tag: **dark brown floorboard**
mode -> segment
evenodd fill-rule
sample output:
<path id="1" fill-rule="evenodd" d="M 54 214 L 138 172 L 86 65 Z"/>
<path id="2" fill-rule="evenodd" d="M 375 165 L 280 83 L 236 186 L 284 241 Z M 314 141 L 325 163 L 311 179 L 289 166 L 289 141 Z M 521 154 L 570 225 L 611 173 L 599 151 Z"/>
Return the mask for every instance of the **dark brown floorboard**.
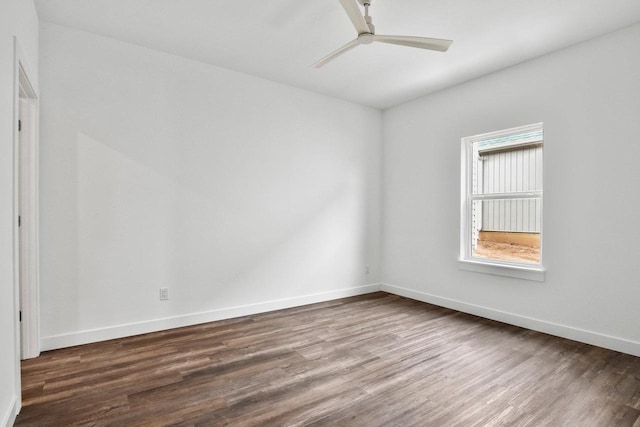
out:
<path id="1" fill-rule="evenodd" d="M 269 426 L 292 425 L 338 426 L 640 426 L 640 358 L 536 332 L 380 292 L 367 295 L 257 315 L 46 352 L 41 357 L 23 362 L 23 407 L 16 426 Z"/>

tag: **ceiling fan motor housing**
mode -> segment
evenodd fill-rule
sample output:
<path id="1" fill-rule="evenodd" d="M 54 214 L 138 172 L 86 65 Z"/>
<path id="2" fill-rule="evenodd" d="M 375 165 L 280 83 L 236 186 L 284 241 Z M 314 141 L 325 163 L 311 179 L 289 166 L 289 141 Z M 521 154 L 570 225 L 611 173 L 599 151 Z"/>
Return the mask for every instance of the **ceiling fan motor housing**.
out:
<path id="1" fill-rule="evenodd" d="M 363 33 L 358 36 L 358 39 L 361 44 L 369 44 L 374 42 L 375 40 L 374 35 L 370 33 Z"/>

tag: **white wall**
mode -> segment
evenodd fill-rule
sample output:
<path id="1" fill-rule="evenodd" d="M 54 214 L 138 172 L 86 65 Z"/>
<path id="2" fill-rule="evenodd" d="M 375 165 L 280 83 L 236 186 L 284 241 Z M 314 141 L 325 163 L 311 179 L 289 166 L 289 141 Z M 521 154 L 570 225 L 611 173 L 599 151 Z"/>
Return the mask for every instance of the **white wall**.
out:
<path id="1" fill-rule="evenodd" d="M 637 188 L 640 180 L 640 24 L 617 32 L 385 111 L 383 115 L 383 281 L 387 283 L 386 289 L 428 301 L 629 352 L 640 355 L 640 226 L 640 192 Z M 544 264 L 547 270 L 545 283 L 541 283 L 458 270 L 460 197 L 460 139 L 464 137 L 544 121 Z"/>
<path id="2" fill-rule="evenodd" d="M 17 37 L 19 45 L 29 65 L 32 83 L 37 84 L 38 36 L 38 18 L 32 0 L 3 0 L 0 4 L 0 426 L 11 423 L 20 400 L 20 396 L 17 381 L 19 372 L 18 348 L 15 338 L 17 316 L 15 310 L 13 245 L 14 241 L 14 196 L 13 185 L 14 166 L 13 162 L 14 156 L 13 136 L 14 132 L 14 46 L 13 36 Z"/>
<path id="3" fill-rule="evenodd" d="M 51 24 L 41 25 L 41 314 L 43 349 L 344 296 L 376 289 L 365 285 L 379 281 L 381 111 L 371 109 L 141 47 Z M 159 302 L 159 287 L 169 287 L 170 301 Z M 365 275 L 365 265 L 371 265 L 371 274 Z"/>

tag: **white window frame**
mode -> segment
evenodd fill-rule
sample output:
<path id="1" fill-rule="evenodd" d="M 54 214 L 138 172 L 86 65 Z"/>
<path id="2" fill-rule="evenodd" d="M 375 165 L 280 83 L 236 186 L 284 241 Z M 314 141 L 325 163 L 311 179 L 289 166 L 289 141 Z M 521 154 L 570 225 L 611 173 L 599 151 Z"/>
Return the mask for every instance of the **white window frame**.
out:
<path id="1" fill-rule="evenodd" d="M 543 131 L 543 122 L 524 126 L 462 138 L 461 143 L 461 212 L 460 249 L 459 268 L 464 270 L 506 276 L 538 281 L 544 281 L 545 273 L 543 265 L 543 191 L 482 194 L 473 194 L 473 158 L 474 144 L 481 141 Z M 536 264 L 489 259 L 473 256 L 472 245 L 472 211 L 473 201 L 482 200 L 509 199 L 529 199 L 539 198 L 541 205 L 540 242 L 540 263 Z M 523 140 L 516 143 L 506 143 L 495 147 L 496 149 L 526 145 L 542 142 L 544 147 L 543 137 L 535 137 L 530 140 Z"/>

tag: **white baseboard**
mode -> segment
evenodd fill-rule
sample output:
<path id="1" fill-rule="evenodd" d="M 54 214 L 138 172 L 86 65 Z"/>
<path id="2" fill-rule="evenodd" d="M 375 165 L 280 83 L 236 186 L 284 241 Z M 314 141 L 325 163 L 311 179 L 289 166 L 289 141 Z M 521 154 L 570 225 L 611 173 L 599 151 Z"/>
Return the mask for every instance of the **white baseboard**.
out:
<path id="1" fill-rule="evenodd" d="M 128 324 L 45 337 L 41 338 L 41 350 L 44 351 L 113 339 L 153 332 L 238 317 L 294 307 L 380 291 L 380 284 L 371 284 L 362 286 L 350 288 L 264 302 L 178 316 Z"/>
<path id="2" fill-rule="evenodd" d="M 9 408 L 7 408 L 7 412 L 3 415 L 2 420 L 0 426 L 5 427 L 12 427 L 14 424 L 17 416 L 19 412 L 19 403 L 18 399 L 14 396 Z"/>
<path id="3" fill-rule="evenodd" d="M 585 343 L 625 353 L 636 356 L 640 356 L 640 342 L 631 341 L 621 338 L 554 323 L 536 319 L 512 313 L 506 312 L 447 298 L 437 296 L 388 284 L 381 284 L 380 290 L 397 295 L 471 314 L 521 327 Z"/>
<path id="4" fill-rule="evenodd" d="M 382 291 L 490 319 L 565 338 L 625 353 L 640 357 L 640 343 L 616 337 L 502 311 L 388 284 L 369 284 L 369 285 L 264 302 L 172 317 L 136 323 L 115 326 L 47 337 L 41 339 L 41 350 L 43 351 L 158 331 L 267 312 L 369 293 L 378 291 Z"/>

